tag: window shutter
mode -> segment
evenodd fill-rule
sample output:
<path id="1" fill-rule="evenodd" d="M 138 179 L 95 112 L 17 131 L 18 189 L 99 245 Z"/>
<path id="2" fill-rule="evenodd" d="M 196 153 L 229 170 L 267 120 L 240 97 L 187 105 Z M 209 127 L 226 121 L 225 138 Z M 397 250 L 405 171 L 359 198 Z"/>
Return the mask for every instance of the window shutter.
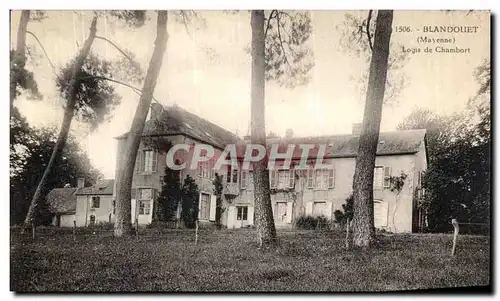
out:
<path id="1" fill-rule="evenodd" d="M 254 215 L 254 207 L 252 206 L 248 206 L 248 218 L 249 224 L 253 225 Z"/>
<path id="2" fill-rule="evenodd" d="M 215 173 L 214 164 L 214 160 L 211 159 L 210 162 L 209 166 L 210 168 L 210 177 L 213 181 L 215 178 Z"/>
<path id="3" fill-rule="evenodd" d="M 287 204 L 286 221 L 287 223 L 291 223 L 292 222 L 293 208 L 293 202 L 288 202 Z"/>
<path id="4" fill-rule="evenodd" d="M 290 169 L 289 172 L 289 188 L 293 188 L 294 187 L 295 175 L 295 171 L 292 169 Z"/>
<path id="5" fill-rule="evenodd" d="M 215 221 L 216 217 L 216 195 L 211 195 L 210 202 L 210 209 L 209 220 L 211 221 Z"/>
<path id="6" fill-rule="evenodd" d="M 391 168 L 389 167 L 384 167 L 384 188 L 386 188 L 390 187 Z"/>
<path id="7" fill-rule="evenodd" d="M 235 210 L 236 207 L 234 206 L 230 206 L 229 208 L 228 206 L 227 222 L 227 226 L 229 229 L 234 228 L 235 224 L 236 217 Z"/>
<path id="8" fill-rule="evenodd" d="M 156 172 L 157 171 L 158 155 L 157 151 L 153 150 L 152 167 L 152 172 Z"/>
<path id="9" fill-rule="evenodd" d="M 201 218 L 202 216 L 202 194 L 200 191 L 199 195 L 198 208 L 198 219 L 203 219 Z"/>
<path id="10" fill-rule="evenodd" d="M 276 186 L 276 172 L 275 170 L 271 170 L 270 173 L 270 186 L 271 188 L 275 188 Z"/>
<path id="11" fill-rule="evenodd" d="M 335 172 L 335 170 L 334 169 L 330 169 L 328 172 L 328 187 L 330 188 L 334 188 L 335 182 L 334 176 Z"/>
<path id="12" fill-rule="evenodd" d="M 136 159 L 136 172 L 139 173 L 142 171 L 142 153 L 143 153 L 142 151 L 138 151 L 138 153 Z"/>
<path id="13" fill-rule="evenodd" d="M 203 175 L 202 163 L 200 161 L 198 164 L 198 177 L 202 177 Z"/>
<path id="14" fill-rule="evenodd" d="M 241 171 L 241 176 L 240 183 L 241 189 L 245 189 L 246 187 L 246 181 L 247 183 L 246 179 L 247 175 L 246 171 L 241 170 L 243 171 Z"/>
<path id="15" fill-rule="evenodd" d="M 311 202 L 307 202 L 306 205 L 306 215 L 312 215 L 312 211 L 313 203 L 311 200 Z"/>

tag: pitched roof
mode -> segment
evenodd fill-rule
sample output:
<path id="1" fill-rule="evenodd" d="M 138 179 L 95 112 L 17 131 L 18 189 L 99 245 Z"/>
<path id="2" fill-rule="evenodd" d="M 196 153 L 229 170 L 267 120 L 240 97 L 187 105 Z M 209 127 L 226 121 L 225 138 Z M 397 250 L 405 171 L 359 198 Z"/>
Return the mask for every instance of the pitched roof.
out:
<path id="1" fill-rule="evenodd" d="M 99 181 L 94 185 L 90 187 L 86 187 L 79 189 L 80 190 L 75 193 L 78 195 L 112 195 L 113 193 L 114 185 L 114 181 L 113 179 L 109 179 L 107 180 L 103 180 Z"/>
<path id="2" fill-rule="evenodd" d="M 301 144 L 313 144 L 315 147 L 309 151 L 309 158 L 316 158 L 318 154 L 320 145 L 326 145 L 324 158 L 356 157 L 359 144 L 359 135 L 335 135 L 331 136 L 307 137 L 278 138 L 267 139 L 266 144 L 269 153 L 272 144 L 279 144 L 278 153 L 285 153 L 289 145 L 295 144 L 295 148 L 293 154 L 293 159 L 301 159 L 302 149 L 298 147 Z M 377 155 L 385 155 L 408 154 L 417 153 L 425 138 L 426 130 L 406 130 L 404 131 L 381 132 L 379 135 L 379 141 L 377 149 Z M 243 154 L 239 150 L 239 156 Z"/>
<path id="3" fill-rule="evenodd" d="M 78 190 L 78 188 L 57 188 L 52 190 L 48 193 L 46 197 L 50 212 L 55 213 L 74 213 L 76 210 L 76 193 Z"/>
<path id="4" fill-rule="evenodd" d="M 211 122 L 200 117 L 183 109 L 175 105 L 164 108 L 165 109 L 157 120 L 148 120 L 145 125 L 142 136 L 167 136 L 183 134 L 191 137 L 203 142 L 223 149 L 228 144 L 235 143 L 241 139 L 236 135 Z M 127 137 L 128 132 L 116 138 L 117 139 L 121 139 Z"/>

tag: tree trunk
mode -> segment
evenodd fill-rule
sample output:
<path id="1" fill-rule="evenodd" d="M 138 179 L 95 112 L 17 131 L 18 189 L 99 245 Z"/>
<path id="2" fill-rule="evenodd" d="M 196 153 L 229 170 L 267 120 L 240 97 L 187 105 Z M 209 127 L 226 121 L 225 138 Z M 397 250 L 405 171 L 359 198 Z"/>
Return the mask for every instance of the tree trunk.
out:
<path id="1" fill-rule="evenodd" d="M 266 146 L 265 123 L 265 56 L 264 11 L 260 10 L 254 10 L 251 14 L 252 42 L 252 67 L 251 90 L 251 143 Z M 276 231 L 273 216 L 269 180 L 269 173 L 267 167 L 267 155 L 262 160 L 253 163 L 254 194 L 255 214 L 255 221 L 258 241 L 262 245 L 273 244 L 276 240 Z"/>
<path id="2" fill-rule="evenodd" d="M 51 157 L 39 183 L 36 189 L 29 208 L 23 227 L 22 232 L 24 233 L 25 229 L 29 227 L 35 216 L 37 207 L 40 202 L 47 181 L 55 162 L 61 153 L 65 145 L 70 128 L 74 112 L 76 102 L 78 81 L 78 73 L 81 69 L 90 51 L 91 47 L 96 35 L 96 29 L 97 17 L 94 17 L 91 24 L 89 35 L 84 45 L 76 59 L 73 68 L 67 102 L 60 132 L 52 153 Z"/>
<path id="3" fill-rule="evenodd" d="M 153 96 L 157 80 L 161 67 L 166 48 L 168 37 L 167 29 L 168 11 L 158 11 L 157 24 L 157 35 L 154 50 L 150 60 L 139 102 L 127 139 L 123 155 L 123 159 L 118 169 L 116 192 L 116 217 L 114 229 L 114 237 L 120 237 L 123 235 L 132 233 L 131 220 L 131 189 L 136 159 L 146 119 Z"/>
<path id="4" fill-rule="evenodd" d="M 373 202 L 373 182 L 376 153 L 378 143 L 382 110 L 388 66 L 389 45 L 392 29 L 393 12 L 381 10 L 378 14 L 371 60 L 367 93 L 366 97 L 362 131 L 360 136 L 353 185 L 354 206 L 353 229 L 353 245 L 361 247 L 369 247 L 375 238 Z"/>
<path id="5" fill-rule="evenodd" d="M 30 10 L 23 10 L 21 16 L 17 34 L 16 48 L 14 52 L 15 58 L 15 62 L 23 69 L 26 63 L 26 32 L 30 17 Z M 17 83 L 15 82 L 11 82 L 15 79 L 11 78 L 10 89 L 10 110 L 12 111 L 14 101 L 16 97 Z"/>

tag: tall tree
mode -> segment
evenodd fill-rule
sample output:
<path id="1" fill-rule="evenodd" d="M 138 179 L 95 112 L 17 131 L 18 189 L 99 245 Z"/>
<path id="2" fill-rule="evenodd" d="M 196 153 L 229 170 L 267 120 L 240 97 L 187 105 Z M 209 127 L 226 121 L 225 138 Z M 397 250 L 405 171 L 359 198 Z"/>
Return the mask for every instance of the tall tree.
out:
<path id="1" fill-rule="evenodd" d="M 251 143 L 254 144 L 266 145 L 265 118 L 265 35 L 265 22 L 264 11 L 254 10 L 251 14 L 252 42 L 251 45 L 252 65 L 251 88 Z M 276 239 L 276 231 L 274 223 L 270 193 L 269 173 L 267 167 L 267 154 L 262 160 L 253 163 L 254 194 L 255 214 L 255 220 L 258 239 L 261 245 L 273 243 Z"/>
<path id="2" fill-rule="evenodd" d="M 376 154 L 379 136 L 380 126 L 388 66 L 389 46 L 392 30 L 393 11 L 389 10 L 382 10 L 378 12 L 371 60 L 368 85 L 363 120 L 362 130 L 360 135 L 353 184 L 354 209 L 353 226 L 353 245 L 361 247 L 369 247 L 375 237 L 373 207 L 373 180 Z"/>
<path id="3" fill-rule="evenodd" d="M 178 207 L 182 199 L 182 186 L 180 176 L 180 171 L 170 169 L 167 165 L 165 171 L 162 189 L 157 201 L 158 206 L 162 219 L 166 221 L 170 221 L 175 220 Z"/>
<path id="4" fill-rule="evenodd" d="M 57 87 L 62 96 L 66 100 L 61 128 L 51 156 L 32 199 L 23 227 L 23 233 L 32 223 L 36 209 L 40 202 L 56 161 L 65 145 L 73 118 L 75 114 L 84 121 L 91 123 L 92 129 L 95 129 L 112 107 L 118 104 L 119 98 L 114 92 L 114 88 L 107 83 L 110 82 L 119 83 L 129 87 L 131 86 L 111 78 L 110 63 L 108 62 L 99 60 L 96 56 L 91 55 L 91 48 L 95 39 L 101 39 L 106 41 L 119 50 L 130 62 L 130 67 L 137 72 L 137 66 L 131 57 L 114 43 L 103 37 L 97 36 L 97 20 L 101 13 L 93 12 L 94 15 L 91 24 L 89 34 L 83 46 L 74 60 L 66 68 L 62 70 L 61 75 L 57 77 Z M 122 14 L 111 10 L 110 15 L 120 16 Z M 140 16 L 144 19 L 144 14 L 141 12 Z"/>
<path id="5" fill-rule="evenodd" d="M 21 72 L 11 72 L 16 69 L 20 70 L 25 71 L 26 59 L 26 39 L 27 29 L 30 18 L 30 10 L 23 10 L 21 14 L 20 20 L 18 28 L 16 45 L 16 49 L 11 52 L 11 66 L 10 91 L 10 109 L 12 113 L 13 108 L 13 104 L 16 97 L 18 93 L 17 88 L 22 78 L 26 78 L 25 74 L 21 74 Z M 12 64 L 14 64 L 15 68 L 13 68 Z"/>
<path id="6" fill-rule="evenodd" d="M 251 50 L 252 67 L 251 86 L 251 143 L 266 146 L 265 112 L 265 80 L 275 80 L 279 85 L 291 88 L 306 84 L 309 79 L 309 72 L 313 68 L 312 53 L 306 44 L 312 31 L 310 15 L 306 12 L 288 12 L 275 10 L 269 11 L 267 17 L 265 12 L 261 10 L 251 11 L 251 27 L 252 31 Z M 276 240 L 276 232 L 273 215 L 269 182 L 269 171 L 267 167 L 268 159 L 266 154 L 262 160 L 253 163 L 254 194 L 255 214 L 254 219 L 256 226 L 257 238 L 261 245 L 273 244 Z"/>
<path id="7" fill-rule="evenodd" d="M 162 64 L 167 44 L 168 36 L 167 29 L 168 11 L 157 11 L 157 33 L 154 50 L 150 60 L 144 83 L 139 101 L 130 130 L 128 134 L 125 146 L 122 163 L 119 167 L 117 176 L 116 195 L 116 217 L 114 234 L 117 238 L 127 233 L 131 233 L 131 188 L 136 159 L 146 118 L 148 114 L 157 80 Z"/>
<path id="8" fill-rule="evenodd" d="M 51 157 L 33 197 L 31 204 L 26 217 L 23 229 L 24 230 L 30 225 L 33 219 L 37 204 L 40 200 L 45 185 L 52 170 L 54 164 L 58 156 L 62 150 L 66 141 L 69 131 L 74 112 L 78 90 L 78 80 L 77 76 L 90 52 L 91 46 L 95 38 L 97 29 L 97 16 L 93 18 L 90 28 L 90 33 L 74 63 L 72 71 L 70 85 L 67 102 L 61 129 Z"/>

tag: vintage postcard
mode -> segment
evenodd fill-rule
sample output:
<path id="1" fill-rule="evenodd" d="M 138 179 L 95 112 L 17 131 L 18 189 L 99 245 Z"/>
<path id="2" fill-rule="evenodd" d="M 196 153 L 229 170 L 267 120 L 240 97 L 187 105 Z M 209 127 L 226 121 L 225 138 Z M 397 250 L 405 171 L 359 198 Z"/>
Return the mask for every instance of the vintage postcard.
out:
<path id="1" fill-rule="evenodd" d="M 10 33 L 10 290 L 17 293 L 88 292 L 358 292 L 437 291 L 491 293 L 491 46 L 491 12 L 482 10 L 273 10 L 11 10 Z"/>

